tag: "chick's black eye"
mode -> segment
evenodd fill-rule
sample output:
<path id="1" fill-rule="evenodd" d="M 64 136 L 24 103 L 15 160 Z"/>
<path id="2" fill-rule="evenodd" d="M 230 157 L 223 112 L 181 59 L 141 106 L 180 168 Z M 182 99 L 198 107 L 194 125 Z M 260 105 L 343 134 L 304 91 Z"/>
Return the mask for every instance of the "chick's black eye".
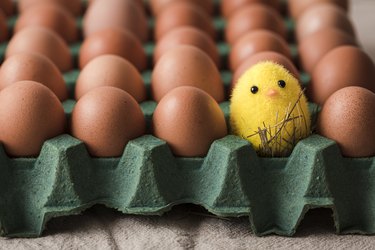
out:
<path id="1" fill-rule="evenodd" d="M 284 80 L 280 80 L 279 79 L 278 84 L 281 88 L 285 88 L 286 84 Z"/>
<path id="2" fill-rule="evenodd" d="M 250 90 L 251 90 L 251 93 L 256 94 L 258 91 L 258 87 L 256 86 L 252 86 Z"/>

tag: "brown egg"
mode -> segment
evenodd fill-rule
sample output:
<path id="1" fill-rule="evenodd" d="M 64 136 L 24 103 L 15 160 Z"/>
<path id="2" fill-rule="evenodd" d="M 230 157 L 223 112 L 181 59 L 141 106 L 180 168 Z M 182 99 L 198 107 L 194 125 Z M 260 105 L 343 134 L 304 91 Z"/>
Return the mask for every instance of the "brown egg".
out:
<path id="1" fill-rule="evenodd" d="M 149 1 L 151 12 L 152 12 L 154 16 L 158 16 L 161 11 L 169 4 L 173 2 L 173 3 L 178 1 L 176 0 L 151 0 Z M 210 0 L 178 0 L 187 2 L 192 3 L 202 8 L 208 14 L 213 14 L 214 10 L 214 1 Z"/>
<path id="2" fill-rule="evenodd" d="M 77 100 L 92 89 L 102 86 L 111 86 L 119 88 L 125 91 L 134 97 L 138 103 L 146 100 L 146 90 L 141 75 L 137 70 L 130 62 L 123 58 L 115 55 L 103 55 L 95 58 L 86 65 L 80 73 L 76 82 L 75 91 L 75 97 Z"/>
<path id="3" fill-rule="evenodd" d="M 140 71 L 144 70 L 147 66 L 147 60 L 145 52 L 139 40 L 130 32 L 126 30 L 118 28 L 112 28 L 99 31 L 91 35 L 84 40 L 81 46 L 79 56 L 79 65 L 81 69 L 91 60 L 96 57 L 105 54 L 112 54 L 120 56 L 128 60 Z"/>
<path id="4" fill-rule="evenodd" d="M 356 45 L 356 42 L 354 38 L 343 31 L 332 27 L 327 27 L 329 28 L 324 28 L 317 31 L 304 38 L 298 45 L 299 56 L 302 67 L 306 72 L 311 73 L 316 65 L 322 57 L 326 55 L 328 52 L 336 47 L 344 45 Z"/>
<path id="5" fill-rule="evenodd" d="M 178 156 L 187 157 L 198 157 L 205 156 L 214 140 L 221 138 L 227 135 L 227 129 L 224 115 L 219 106 L 213 98 L 205 92 L 197 88 L 189 86 L 183 86 L 174 89 L 167 94 L 163 98 L 157 106 L 154 112 L 152 122 L 154 135 L 159 138 L 166 141 L 174 154 Z"/>
<path id="6" fill-rule="evenodd" d="M 62 38 L 57 34 L 55 32 L 42 27 L 33 26 L 25 28 L 15 34 L 10 41 L 7 47 L 5 56 L 7 58 L 15 54 L 22 52 L 32 52 L 41 54 L 49 58 L 63 73 L 73 68 L 73 60 L 68 46 Z"/>
<path id="7" fill-rule="evenodd" d="M 313 6 L 306 10 L 298 19 L 296 23 L 295 32 L 297 41 L 302 41 L 306 37 L 319 30 L 329 27 L 336 28 L 341 30 L 345 32 L 354 37 L 355 37 L 355 32 L 352 24 L 349 18 L 346 14 L 345 11 L 335 5 L 327 3 L 321 3 Z"/>
<path id="8" fill-rule="evenodd" d="M 0 92 L 0 140 L 4 147 L 8 155 L 15 157 L 22 157 L 37 156 L 40 152 L 44 141 L 56 136 L 63 134 L 66 126 L 66 119 L 62 105 L 54 93 L 44 85 L 33 81 L 21 81 L 12 84 Z"/>
<path id="9" fill-rule="evenodd" d="M 271 51 L 264 51 L 255 54 L 249 57 L 240 64 L 234 72 L 233 76 L 232 77 L 231 88 L 232 90 L 238 80 L 244 72 L 252 66 L 262 61 L 271 61 L 275 63 L 277 63 L 285 67 L 292 75 L 298 79 L 300 79 L 300 77 L 299 73 L 297 69 L 290 59 L 288 58 L 284 55 L 277 52 Z"/>
<path id="10" fill-rule="evenodd" d="M 311 78 L 311 82 L 308 87 L 308 95 L 310 96 L 311 100 L 319 104 L 323 104 L 328 97 L 336 91 L 347 86 L 358 86 L 363 87 L 375 92 L 375 67 L 370 57 L 363 51 L 357 47 L 349 46 L 340 46 L 330 51 L 318 62 L 313 71 Z"/>
<path id="11" fill-rule="evenodd" d="M 367 89 L 359 87 L 346 87 L 337 91 L 330 96 L 324 104 L 318 119 L 318 133 L 337 142 L 343 155 L 347 157 L 371 157 L 375 156 L 375 94 Z"/>
<path id="12" fill-rule="evenodd" d="M 144 0 L 133 0 L 133 3 L 134 1 L 137 5 L 138 6 L 140 7 L 143 12 L 145 8 L 145 4 Z M 94 2 L 98 0 L 87 0 L 87 4 L 88 6 Z"/>
<path id="13" fill-rule="evenodd" d="M 139 8 L 137 4 L 131 0 L 109 0 L 105 1 L 96 1 L 90 4 L 84 16 L 83 21 L 83 32 L 85 37 L 104 29 L 113 28 L 120 28 L 125 29 L 131 32 L 142 42 L 146 42 L 148 38 L 148 28 L 147 19 L 145 14 L 143 10 Z"/>
<path id="14" fill-rule="evenodd" d="M 14 4 L 12 0 L 1 0 L 0 3 L 0 10 L 2 10 L 6 16 L 9 16 L 13 14 L 14 8 Z"/>
<path id="15" fill-rule="evenodd" d="M 95 88 L 80 98 L 76 104 L 72 112 L 71 123 L 71 134 L 75 137 L 84 142 L 90 154 L 95 157 L 118 157 L 122 154 L 128 141 L 138 137 L 145 133 L 145 120 L 141 108 L 133 97 L 123 90 L 114 87 L 107 86 Z"/>
<path id="16" fill-rule="evenodd" d="M 220 67 L 220 56 L 217 48 L 215 43 L 209 35 L 202 31 L 194 27 L 188 26 L 183 26 L 174 29 L 167 33 L 158 41 L 154 50 L 153 58 L 155 64 L 161 56 L 170 49 L 183 44 L 187 45 L 191 45 L 201 49 L 208 54 L 218 67 Z"/>
<path id="17" fill-rule="evenodd" d="M 15 32 L 17 32 L 26 27 L 33 26 L 40 26 L 54 31 L 62 37 L 67 43 L 71 43 L 77 41 L 79 33 L 76 25 L 76 21 L 74 16 L 65 9 L 58 4 L 50 3 L 46 3 L 44 4 L 39 4 L 31 6 L 24 11 L 19 17 L 14 28 Z"/>
<path id="18" fill-rule="evenodd" d="M 219 71 L 209 56 L 201 50 L 195 47 L 188 45 L 179 45 L 165 53 L 158 61 L 153 70 L 151 82 L 151 89 L 154 99 L 158 102 L 166 93 L 175 88 L 181 86 L 192 86 L 197 87 L 205 91 L 213 97 L 218 102 L 224 101 L 224 88 Z"/>
<path id="19" fill-rule="evenodd" d="M 298 0 L 288 0 L 288 7 L 290 16 L 294 18 L 294 19 L 298 18 L 300 14 L 304 12 L 307 9 L 315 5 L 315 4 L 324 3 L 329 3 L 334 4 L 340 7 L 347 12 L 348 8 L 349 2 L 348 0 L 302 0 L 304 1 Z"/>
<path id="20" fill-rule="evenodd" d="M 280 4 L 279 0 L 222 0 L 220 5 L 222 14 L 225 18 L 229 18 L 229 16 L 238 10 L 239 10 L 250 4 L 258 3 L 267 5 L 274 8 L 277 10 L 281 9 L 280 8 Z"/>
<path id="21" fill-rule="evenodd" d="M 82 9 L 82 3 L 84 3 L 80 0 L 18 0 L 18 9 L 20 13 L 24 12 L 27 9 L 35 5 L 50 3 L 56 3 L 62 6 L 71 13 L 76 16 L 80 16 Z"/>
<path id="22" fill-rule="evenodd" d="M 171 30 L 178 27 L 183 26 L 192 26 L 202 30 L 214 39 L 216 38 L 216 33 L 211 17 L 200 8 L 194 4 L 186 1 L 177 1 L 169 4 L 162 10 L 156 19 L 155 24 L 155 31 L 154 35 L 156 42 L 165 34 Z"/>
<path id="23" fill-rule="evenodd" d="M 65 82 L 61 73 L 55 64 L 49 59 L 41 54 L 37 54 L 29 52 L 22 52 L 12 56 L 5 60 L 0 69 L 0 90 L 1 90 L 16 82 L 27 80 L 35 81 L 44 85 L 53 91 L 61 102 L 68 98 L 68 92 L 66 87 Z"/>
<path id="24" fill-rule="evenodd" d="M 8 36 L 8 32 L 7 19 L 3 11 L 0 8 L 0 42 L 2 42 L 6 40 L 7 40 Z"/>
<path id="25" fill-rule="evenodd" d="M 227 25 L 225 31 L 225 38 L 228 43 L 233 44 L 242 36 L 250 31 L 258 29 L 266 29 L 275 32 L 279 34 L 284 38 L 286 37 L 286 29 L 283 20 L 281 16 L 277 11 L 272 8 L 265 5 L 259 4 L 252 4 L 244 7 L 234 13 L 228 20 Z"/>
<path id="26" fill-rule="evenodd" d="M 287 43 L 281 36 L 276 33 L 272 31 L 266 30 L 255 30 L 249 32 L 245 34 L 234 43 L 231 49 L 229 56 L 229 61 L 230 69 L 233 71 L 245 60 L 253 55 L 258 52 L 265 51 L 273 51 L 278 52 L 286 56 L 291 59 L 291 55 L 290 50 Z"/>

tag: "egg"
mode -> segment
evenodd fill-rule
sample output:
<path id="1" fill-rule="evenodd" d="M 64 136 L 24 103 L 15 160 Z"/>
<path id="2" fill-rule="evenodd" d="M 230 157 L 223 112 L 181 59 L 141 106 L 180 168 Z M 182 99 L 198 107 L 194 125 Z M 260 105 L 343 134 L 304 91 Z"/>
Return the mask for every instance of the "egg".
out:
<path id="1" fill-rule="evenodd" d="M 21 81 L 15 83 L 0 91 L 0 140 L 7 154 L 13 157 L 25 157 L 36 156 L 39 154 L 44 142 L 49 139 L 64 133 L 66 125 L 66 119 L 62 105 L 54 93 L 45 86 L 33 81 Z"/>
<path id="2" fill-rule="evenodd" d="M 214 41 L 211 37 L 204 32 L 194 27 L 188 26 L 183 26 L 174 29 L 167 33 L 158 41 L 154 50 L 153 59 L 155 64 L 163 54 L 170 49 L 182 44 L 195 46 L 195 47 L 199 48 L 208 54 L 218 67 L 220 66 L 220 56 L 218 50 Z"/>
<path id="3" fill-rule="evenodd" d="M 357 45 L 356 40 L 345 32 L 335 28 L 328 27 L 317 31 L 306 37 L 298 44 L 298 49 L 300 61 L 302 67 L 306 72 L 311 73 L 319 60 L 331 50 L 339 46 L 346 45 Z"/>
<path id="4" fill-rule="evenodd" d="M 65 72 L 73 68 L 73 59 L 70 53 L 69 47 L 63 39 L 57 34 L 55 32 L 42 27 L 35 26 L 31 26 L 21 30 L 15 34 L 9 42 L 5 54 L 5 58 L 8 58 L 13 55 L 22 52 L 32 52 L 42 54 L 48 58 L 58 67 L 60 71 Z"/>
<path id="5" fill-rule="evenodd" d="M 83 7 L 82 4 L 83 2 L 80 0 L 30 0 L 18 0 L 18 9 L 21 14 L 23 12 L 32 6 L 41 4 L 42 5 L 48 3 L 53 3 L 61 5 L 63 7 L 71 13 L 76 16 L 80 15 Z"/>
<path id="6" fill-rule="evenodd" d="M 90 154 L 95 157 L 116 157 L 121 156 L 128 141 L 141 136 L 145 133 L 146 123 L 141 108 L 133 97 L 123 90 L 113 87 L 107 86 L 95 88 L 80 98 L 76 104 L 72 112 L 71 123 L 71 135 L 84 142 Z"/>
<path id="7" fill-rule="evenodd" d="M 195 87 L 187 86 L 182 86 L 174 89 L 164 96 L 155 109 L 152 120 L 153 134 L 157 137 L 167 142 L 173 153 L 178 156 L 187 157 L 200 157 L 205 156 L 214 140 L 219 139 L 227 135 L 227 129 L 224 114 L 215 100 L 205 92 Z"/>
<path id="8" fill-rule="evenodd" d="M 95 1 L 89 5 L 88 9 L 87 9 L 83 19 L 83 32 L 85 37 L 86 37 L 96 32 L 104 29 L 113 28 L 120 28 L 125 29 L 131 32 L 142 42 L 147 41 L 148 37 L 148 32 L 147 19 L 145 14 L 143 10 L 132 0 L 108 0 L 106 1 Z"/>
<path id="9" fill-rule="evenodd" d="M 227 18 L 232 14 L 238 10 L 245 7 L 247 5 L 257 3 L 264 4 L 274 8 L 277 10 L 280 8 L 280 4 L 279 0 L 222 0 L 220 6 L 222 15 L 226 18 Z"/>
<path id="10" fill-rule="evenodd" d="M 356 47 L 350 46 L 340 46 L 327 53 L 318 63 L 315 67 L 311 76 L 311 82 L 308 86 L 307 93 L 310 96 L 311 100 L 318 104 L 323 104 L 328 97 L 336 91 L 342 88 L 350 86 L 358 86 L 363 87 L 375 92 L 375 67 L 370 57 L 362 50 Z"/>
<path id="11" fill-rule="evenodd" d="M 298 20 L 299 15 L 305 11 L 307 9 L 315 5 L 315 4 L 324 3 L 329 3 L 334 4 L 339 7 L 346 11 L 348 10 L 349 1 L 347 0 L 302 0 L 304 1 L 298 0 L 288 0 L 288 7 L 290 16 L 295 19 L 297 18 Z"/>
<path id="12" fill-rule="evenodd" d="M 352 23 L 349 18 L 346 14 L 345 11 L 335 5 L 327 3 L 321 3 L 310 7 L 299 17 L 296 23 L 295 30 L 296 37 L 297 41 L 302 41 L 306 37 L 321 29 L 329 27 L 340 29 L 348 34 L 353 37 L 355 37 L 355 32 Z"/>
<path id="13" fill-rule="evenodd" d="M 125 91 L 134 97 L 138 103 L 146 100 L 146 90 L 141 75 L 137 70 L 130 62 L 123 58 L 115 55 L 103 55 L 95 58 L 88 63 L 81 71 L 76 82 L 75 91 L 75 97 L 77 100 L 91 90 L 101 86 L 111 86 L 119 88 Z"/>
<path id="14" fill-rule="evenodd" d="M 68 97 L 68 91 L 61 73 L 55 64 L 51 60 L 44 56 L 40 54 L 36 54 L 31 52 L 21 52 L 10 57 L 5 60 L 2 65 L 0 69 L 0 90 L 1 90 L 17 82 L 25 80 L 29 80 L 37 82 L 42 84 L 49 88 L 58 97 L 60 101 L 65 101 Z"/>
<path id="15" fill-rule="evenodd" d="M 2 10 L 6 16 L 9 16 L 13 14 L 14 10 L 14 4 L 12 0 L 1 0 L 0 3 L 0 10 Z"/>
<path id="16" fill-rule="evenodd" d="M 105 54 L 112 54 L 120 56 L 130 61 L 137 69 L 141 71 L 147 68 L 147 58 L 144 50 L 140 41 L 130 32 L 126 30 L 119 28 L 109 28 L 97 32 L 84 39 L 80 49 L 79 58 L 79 65 L 81 69 L 91 60 L 96 57 Z"/>
<path id="17" fill-rule="evenodd" d="M 160 101 L 163 96 L 173 89 L 180 86 L 192 86 L 197 87 L 205 91 L 213 97 L 218 102 L 224 101 L 224 88 L 219 71 L 209 56 L 201 50 L 195 47 L 188 45 L 181 45 L 167 51 L 159 60 L 153 69 L 151 83 L 151 90 L 153 97 L 157 102 Z"/>
<path id="18" fill-rule="evenodd" d="M 194 4 L 186 1 L 177 1 L 169 4 L 164 8 L 156 18 L 155 22 L 155 26 L 154 37 L 157 42 L 161 37 L 171 30 L 178 27 L 185 26 L 192 26 L 201 29 L 214 39 L 216 38 L 216 32 L 212 22 L 211 17 L 200 8 Z"/>
<path id="19" fill-rule="evenodd" d="M 133 0 L 134 4 L 135 2 L 139 8 L 143 11 L 145 7 L 145 2 L 142 0 Z M 87 4 L 88 6 L 94 2 L 98 0 L 87 0 Z"/>
<path id="20" fill-rule="evenodd" d="M 365 88 L 354 86 L 343 88 L 335 92 L 326 100 L 320 113 L 319 114 L 317 126 L 318 133 L 337 142 L 343 155 L 347 157 L 371 157 L 375 156 L 375 94 Z"/>
<path id="21" fill-rule="evenodd" d="M 149 1 L 151 12 L 152 12 L 154 16 L 158 16 L 161 11 L 169 4 L 173 2 L 176 2 L 176 0 L 151 0 Z M 214 10 L 214 2 L 211 0 L 178 0 L 180 1 L 184 1 L 192 3 L 200 7 L 206 12 L 209 14 L 213 14 Z"/>
<path id="22" fill-rule="evenodd" d="M 244 7 L 237 11 L 228 19 L 227 24 L 225 31 L 225 37 L 226 41 L 232 45 L 242 36 L 248 32 L 258 29 L 266 29 L 275 32 L 279 34 L 284 38 L 286 37 L 286 29 L 283 20 L 281 16 L 277 11 L 272 8 L 265 5 L 259 4 L 252 4 Z"/>
<path id="23" fill-rule="evenodd" d="M 245 60 L 253 55 L 258 52 L 265 51 L 273 51 L 278 52 L 282 54 L 291 59 L 291 55 L 290 50 L 287 43 L 281 36 L 276 33 L 272 31 L 266 30 L 255 30 L 249 32 L 245 34 L 234 43 L 231 49 L 229 56 L 229 61 L 230 69 L 233 71 Z"/>
<path id="24" fill-rule="evenodd" d="M 33 26 L 39 26 L 47 28 L 53 30 L 63 38 L 64 38 L 67 43 L 71 43 L 77 41 L 79 33 L 76 25 L 76 21 L 73 15 L 68 11 L 59 5 L 51 3 L 47 3 L 43 4 L 38 4 L 30 7 L 25 10 L 18 18 L 13 31 L 17 32 L 26 27 Z"/>
<path id="25" fill-rule="evenodd" d="M 254 65 L 260 62 L 264 61 L 268 61 L 276 63 L 283 66 L 284 66 L 298 81 L 300 77 L 297 69 L 291 60 L 284 55 L 277 52 L 271 51 L 265 51 L 257 53 L 249 57 L 240 64 L 234 72 L 232 77 L 231 88 L 232 90 L 241 76 L 247 70 Z"/>
<path id="26" fill-rule="evenodd" d="M 6 40 L 7 40 L 8 36 L 8 31 L 7 20 L 5 15 L 3 11 L 0 8 L 0 42 L 2 42 Z"/>

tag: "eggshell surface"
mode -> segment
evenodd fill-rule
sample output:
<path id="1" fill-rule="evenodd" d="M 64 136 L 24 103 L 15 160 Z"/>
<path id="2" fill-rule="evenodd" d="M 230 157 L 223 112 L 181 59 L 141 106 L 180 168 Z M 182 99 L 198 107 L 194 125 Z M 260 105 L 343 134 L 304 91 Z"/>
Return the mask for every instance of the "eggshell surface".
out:
<path id="1" fill-rule="evenodd" d="M 51 3 L 58 4 L 62 6 L 71 13 L 76 16 L 80 15 L 83 7 L 82 5 L 82 1 L 80 0 L 18 0 L 18 8 L 20 13 L 21 13 L 31 7 L 37 5 L 41 4 L 42 5 L 47 3 Z"/>
<path id="2" fill-rule="evenodd" d="M 154 16 L 158 16 L 161 11 L 169 4 L 178 1 L 176 0 L 150 0 L 149 2 L 151 10 Z M 184 1 L 195 4 L 196 5 L 200 7 L 206 12 L 209 14 L 212 14 L 214 10 L 214 2 L 211 0 L 178 0 L 180 1 Z"/>
<path id="3" fill-rule="evenodd" d="M 288 0 L 288 7 L 290 16 L 296 19 L 298 19 L 299 15 L 309 8 L 312 7 L 317 4 L 322 3 L 327 3 L 334 4 L 339 7 L 341 8 L 345 11 L 347 11 L 349 7 L 349 1 L 347 0 L 296 0 Z"/>
<path id="4" fill-rule="evenodd" d="M 152 122 L 154 135 L 159 138 L 166 141 L 175 155 L 186 157 L 198 157 L 206 155 L 210 147 L 214 140 L 224 137 L 227 133 L 227 129 L 224 114 L 215 100 L 205 92 L 197 88 L 188 86 L 182 86 L 175 89 L 166 94 L 157 106 L 154 113 Z"/>
<path id="5" fill-rule="evenodd" d="M 222 0 L 220 5 L 223 16 L 227 18 L 238 10 L 245 7 L 245 6 L 256 3 L 264 4 L 274 8 L 277 10 L 280 8 L 280 4 L 278 0 Z"/>

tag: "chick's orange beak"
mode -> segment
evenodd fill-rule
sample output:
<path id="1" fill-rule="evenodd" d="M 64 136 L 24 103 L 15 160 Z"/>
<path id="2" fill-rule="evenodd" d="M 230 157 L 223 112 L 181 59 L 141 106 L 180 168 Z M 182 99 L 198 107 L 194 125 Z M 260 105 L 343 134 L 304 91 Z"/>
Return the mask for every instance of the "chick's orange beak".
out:
<path id="1" fill-rule="evenodd" d="M 272 89 L 269 89 L 266 93 L 267 96 L 270 97 L 274 97 L 278 96 L 279 92 L 278 94 L 278 91 L 275 90 L 271 88 Z"/>

